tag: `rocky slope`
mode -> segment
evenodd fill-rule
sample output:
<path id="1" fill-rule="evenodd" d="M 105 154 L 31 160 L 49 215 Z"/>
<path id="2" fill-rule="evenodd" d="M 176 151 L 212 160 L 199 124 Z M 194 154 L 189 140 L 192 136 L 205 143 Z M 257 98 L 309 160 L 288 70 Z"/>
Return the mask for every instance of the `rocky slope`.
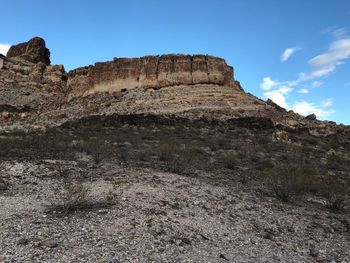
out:
<path id="1" fill-rule="evenodd" d="M 0 57 L 0 262 L 258 262 L 325 262 L 350 263 L 350 127 L 326 121 L 318 121 L 314 115 L 304 117 L 285 110 L 269 100 L 265 102 L 245 92 L 234 78 L 233 69 L 222 59 L 204 55 L 166 55 L 127 59 L 117 59 L 66 72 L 63 65 L 50 65 L 50 53 L 42 39 L 36 38 L 11 48 L 7 56 Z"/>
<path id="2" fill-rule="evenodd" d="M 172 55 L 150 56 L 139 58 L 116 58 L 108 62 L 95 63 L 95 65 L 79 68 L 66 73 L 62 65 L 50 65 L 50 52 L 46 47 L 43 39 L 36 37 L 27 42 L 11 47 L 6 57 L 0 56 L 0 120 L 3 130 L 19 129 L 25 127 L 29 129 L 42 129 L 60 125 L 66 122 L 95 115 L 153 114 L 163 116 L 177 116 L 194 119 L 206 118 L 224 120 L 234 118 L 245 118 L 249 117 L 268 118 L 275 124 L 280 124 L 290 127 L 307 127 L 320 130 L 314 133 L 328 134 L 339 129 L 334 123 L 317 121 L 313 116 L 306 118 L 292 112 L 288 112 L 271 101 L 266 102 L 244 92 L 238 81 L 233 78 L 233 68 L 227 65 L 223 59 L 206 55 Z"/>

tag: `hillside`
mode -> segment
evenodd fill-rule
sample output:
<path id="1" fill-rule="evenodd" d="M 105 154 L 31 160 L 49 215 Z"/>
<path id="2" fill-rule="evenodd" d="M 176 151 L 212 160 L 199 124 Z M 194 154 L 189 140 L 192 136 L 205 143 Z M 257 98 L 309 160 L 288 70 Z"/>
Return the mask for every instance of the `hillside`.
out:
<path id="1" fill-rule="evenodd" d="M 6 56 L 0 56 L 0 221 L 1 227 L 0 262 L 350 262 L 350 164 L 350 127 L 332 122 L 317 120 L 315 114 L 305 117 L 280 107 L 270 100 L 265 101 L 245 92 L 234 76 L 234 70 L 223 59 L 207 55 L 165 55 L 136 58 L 119 58 L 66 72 L 63 65 L 51 65 L 50 52 L 43 39 L 36 37 L 27 42 L 12 46 Z"/>

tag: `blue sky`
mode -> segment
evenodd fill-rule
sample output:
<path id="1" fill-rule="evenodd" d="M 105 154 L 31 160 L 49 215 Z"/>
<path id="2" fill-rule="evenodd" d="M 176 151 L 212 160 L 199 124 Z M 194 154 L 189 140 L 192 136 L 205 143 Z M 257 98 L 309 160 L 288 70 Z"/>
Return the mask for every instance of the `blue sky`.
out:
<path id="1" fill-rule="evenodd" d="M 280 105 L 303 114 L 316 113 L 319 118 L 332 120 L 350 125 L 350 0 L 295 0 L 291 1 L 269 0 L 166 0 L 93 1 L 89 0 L 79 1 L 65 0 L 55 1 L 1 0 L 0 4 L 1 8 L 0 53 L 5 53 L 9 45 L 25 41 L 34 36 L 44 37 L 51 52 L 51 61 L 55 64 L 64 64 L 67 70 L 101 61 L 110 60 L 114 57 L 135 57 L 168 53 L 209 54 L 222 57 L 235 68 L 235 78 L 240 81 L 245 90 L 261 98 L 271 98 Z"/>

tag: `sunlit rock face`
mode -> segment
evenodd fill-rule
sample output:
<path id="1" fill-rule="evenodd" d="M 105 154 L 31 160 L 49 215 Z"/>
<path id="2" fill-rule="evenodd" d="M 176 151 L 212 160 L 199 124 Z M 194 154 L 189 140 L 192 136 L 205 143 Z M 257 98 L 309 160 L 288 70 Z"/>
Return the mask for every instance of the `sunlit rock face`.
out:
<path id="1" fill-rule="evenodd" d="M 208 84 L 213 84 L 231 87 L 234 86 L 233 68 L 227 65 L 224 60 L 216 57 L 201 55 L 163 55 L 161 56 L 149 56 L 138 58 L 116 58 L 112 61 L 108 62 L 97 63 L 93 66 L 83 67 L 69 72 L 68 77 L 68 88 L 72 97 L 79 96 L 84 96 L 98 92 L 112 92 L 137 88 L 148 88 L 159 89 L 163 87 L 185 85 Z"/>

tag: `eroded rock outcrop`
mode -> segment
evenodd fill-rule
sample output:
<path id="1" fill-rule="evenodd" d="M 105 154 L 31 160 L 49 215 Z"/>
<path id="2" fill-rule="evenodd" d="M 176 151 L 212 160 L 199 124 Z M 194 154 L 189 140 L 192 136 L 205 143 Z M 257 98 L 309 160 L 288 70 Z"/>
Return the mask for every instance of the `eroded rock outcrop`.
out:
<path id="1" fill-rule="evenodd" d="M 46 111 L 61 102 L 65 95 L 66 82 L 67 78 L 63 65 L 50 65 L 49 56 L 50 52 L 45 46 L 45 42 L 39 38 L 35 38 L 27 42 L 13 46 L 6 57 L 1 55 L 0 58 L 0 119 L 7 122 L 24 118 L 32 113 L 38 113 Z"/>
<path id="2" fill-rule="evenodd" d="M 46 65 L 50 65 L 50 52 L 48 48 L 46 48 L 46 45 L 45 40 L 39 37 L 35 37 L 30 40 L 26 42 L 11 46 L 7 53 L 7 58 L 19 58 L 25 60 L 29 62 L 36 63 L 42 62 Z"/>
<path id="3" fill-rule="evenodd" d="M 114 92 L 136 88 L 147 88 L 158 89 L 164 87 L 183 85 L 210 84 L 232 87 L 234 87 L 233 68 L 227 65 L 223 59 L 215 57 L 203 55 L 163 55 L 161 56 L 149 56 L 138 58 L 116 58 L 112 61 L 108 62 L 97 63 L 93 66 L 83 67 L 69 72 L 68 77 L 68 87 L 71 97 L 84 96 L 98 92 L 108 91 L 109 92 Z"/>
<path id="4" fill-rule="evenodd" d="M 242 126 L 268 127 L 281 125 L 292 129 L 305 129 L 311 133 L 319 135 L 327 135 L 342 132 L 335 123 L 317 121 L 314 115 L 306 118 L 291 111 L 287 111 L 270 100 L 266 102 L 244 91 L 241 87 L 239 82 L 234 79 L 233 68 L 227 65 L 224 59 L 206 55 L 172 55 L 150 56 L 138 58 L 117 58 L 107 62 L 98 62 L 93 65 L 76 69 L 67 73 L 62 65 L 50 65 L 50 51 L 46 48 L 44 39 L 36 37 L 24 43 L 11 47 L 6 57 L 0 54 L 0 125 L 0 129 L 6 130 L 5 124 L 9 126 L 36 126 L 47 127 L 58 126 L 68 121 L 73 121 L 94 116 L 120 116 L 138 114 L 186 118 L 192 120 L 201 119 L 225 121 L 236 118 L 235 124 Z"/>

